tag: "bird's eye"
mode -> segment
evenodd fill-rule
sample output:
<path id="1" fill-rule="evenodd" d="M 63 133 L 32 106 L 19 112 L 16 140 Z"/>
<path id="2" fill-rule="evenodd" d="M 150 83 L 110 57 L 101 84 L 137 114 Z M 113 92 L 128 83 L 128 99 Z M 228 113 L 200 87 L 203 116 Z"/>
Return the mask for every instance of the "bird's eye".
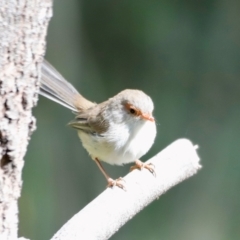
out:
<path id="1" fill-rule="evenodd" d="M 132 108 L 129 109 L 131 110 L 129 110 L 131 114 L 136 114 L 136 110 Z"/>

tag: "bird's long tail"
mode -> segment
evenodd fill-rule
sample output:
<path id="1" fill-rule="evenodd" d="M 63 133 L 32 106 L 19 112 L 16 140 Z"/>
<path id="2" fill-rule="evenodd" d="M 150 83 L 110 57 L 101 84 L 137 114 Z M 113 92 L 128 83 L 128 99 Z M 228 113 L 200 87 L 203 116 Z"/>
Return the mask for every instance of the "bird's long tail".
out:
<path id="1" fill-rule="evenodd" d="M 75 112 L 77 112 L 90 108 L 96 104 L 92 102 L 83 97 L 67 80 L 65 80 L 63 76 L 49 63 L 45 60 L 44 60 L 42 64 L 41 75 L 41 79 L 40 94 L 45 97 L 52 100 L 70 109 Z"/>

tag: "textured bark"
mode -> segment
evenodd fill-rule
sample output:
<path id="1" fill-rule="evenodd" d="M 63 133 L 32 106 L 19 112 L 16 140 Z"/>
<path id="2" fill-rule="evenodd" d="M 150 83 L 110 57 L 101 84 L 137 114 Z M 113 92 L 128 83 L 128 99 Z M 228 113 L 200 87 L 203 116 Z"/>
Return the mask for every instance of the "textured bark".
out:
<path id="1" fill-rule="evenodd" d="M 45 50 L 45 39 L 48 23 L 52 14 L 52 0 L 1 0 L 0 3 L 0 239 L 16 239 L 18 228 L 18 210 L 17 201 L 20 196 L 22 183 L 21 174 L 24 163 L 23 159 L 25 154 L 30 136 L 35 128 L 35 119 L 32 115 L 32 107 L 36 106 L 39 75 L 40 71 L 40 64 L 42 61 Z"/>

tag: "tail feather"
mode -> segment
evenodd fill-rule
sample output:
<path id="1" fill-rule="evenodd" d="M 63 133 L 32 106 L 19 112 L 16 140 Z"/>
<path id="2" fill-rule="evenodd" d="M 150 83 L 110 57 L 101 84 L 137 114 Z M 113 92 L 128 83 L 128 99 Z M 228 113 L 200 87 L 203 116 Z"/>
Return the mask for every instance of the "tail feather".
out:
<path id="1" fill-rule="evenodd" d="M 68 82 L 67 82 L 59 72 L 45 60 L 42 64 L 42 74 L 41 79 L 40 94 L 47 98 L 48 98 L 70 109 L 75 112 L 78 112 L 82 110 L 87 109 L 95 105 L 95 103 L 91 102 L 78 93 L 78 91 Z"/>

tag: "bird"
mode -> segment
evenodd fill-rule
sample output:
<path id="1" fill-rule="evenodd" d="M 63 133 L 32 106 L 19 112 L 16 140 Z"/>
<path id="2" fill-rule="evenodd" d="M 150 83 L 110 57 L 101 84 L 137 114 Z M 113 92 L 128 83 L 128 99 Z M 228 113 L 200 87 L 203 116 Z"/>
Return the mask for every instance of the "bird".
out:
<path id="1" fill-rule="evenodd" d="M 136 163 L 130 170 L 147 168 L 151 173 L 155 174 L 153 165 L 141 161 L 140 158 L 147 153 L 153 144 L 156 136 L 156 126 L 155 119 L 153 115 L 154 105 L 152 99 L 141 90 L 131 89 L 127 89 L 120 92 L 114 96 L 103 102 L 98 104 L 89 100 L 84 97 L 48 62 L 44 59 L 41 67 L 40 94 L 45 97 L 60 104 L 65 107 L 71 110 L 76 116 L 68 125 L 77 130 L 78 134 L 83 146 L 87 151 L 92 159 L 94 160 L 106 179 L 108 187 L 117 186 L 125 190 L 125 185 L 124 180 L 120 177 L 116 179 L 111 178 L 106 172 L 101 162 L 105 162 L 114 165 L 121 165 L 134 162 Z"/>

